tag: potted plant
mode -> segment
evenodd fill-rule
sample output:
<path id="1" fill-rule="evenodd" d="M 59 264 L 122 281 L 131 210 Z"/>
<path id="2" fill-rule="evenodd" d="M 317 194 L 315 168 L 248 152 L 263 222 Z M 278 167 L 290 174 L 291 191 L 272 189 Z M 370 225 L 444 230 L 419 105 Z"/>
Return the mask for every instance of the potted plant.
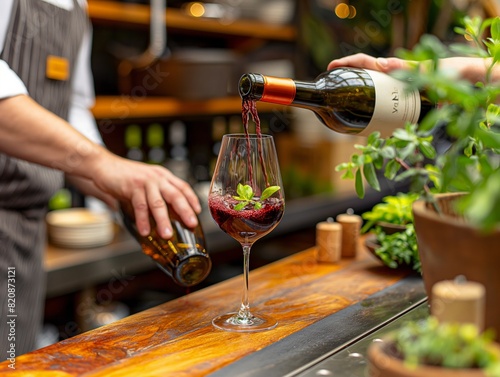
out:
<path id="1" fill-rule="evenodd" d="M 391 268 L 398 268 L 400 267 L 409 268 L 420 273 L 420 263 L 415 232 L 413 222 L 412 204 L 418 199 L 419 195 L 415 193 L 399 193 L 396 195 L 392 195 L 384 197 L 381 203 L 376 204 L 371 210 L 363 213 L 362 217 L 365 221 L 360 233 L 365 233 L 369 232 L 373 234 L 365 239 L 365 244 L 368 249 L 387 266 Z"/>
<path id="2" fill-rule="evenodd" d="M 465 17 L 464 27 L 455 29 L 471 42 L 446 46 L 433 36 L 425 35 L 412 51 L 403 51 L 398 55 L 415 63 L 414 67 L 407 70 L 395 72 L 394 75 L 425 92 L 431 100 L 439 105 L 427 115 L 419 125 L 407 124 L 404 129 L 395 130 L 392 136 L 385 139 L 375 132 L 368 137 L 365 145 L 358 146 L 359 154 L 353 155 L 351 160 L 338 166 L 336 170 L 345 171 L 344 177 L 354 177 L 357 196 L 364 197 L 364 179 L 374 189 L 380 189 L 379 179 L 382 172 L 386 179 L 398 181 L 408 179 L 410 191 L 418 193 L 421 198 L 413 206 L 414 222 L 424 283 L 430 298 L 432 285 L 439 281 L 452 279 L 463 274 L 468 280 L 483 283 L 486 289 L 485 326 L 493 328 L 500 338 L 500 301 L 496 299 L 500 288 L 500 275 L 497 270 L 500 263 L 500 108 L 494 101 L 500 96 L 500 85 L 492 81 L 493 69 L 500 59 L 500 18 L 482 19 Z M 455 54 L 483 57 L 487 68 L 483 82 L 474 85 L 454 76 L 454 72 L 440 69 L 440 59 Z M 438 154 L 435 145 L 435 135 L 443 130 L 449 146 Z"/>
<path id="3" fill-rule="evenodd" d="M 475 325 L 469 324 L 447 323 L 439 323 L 436 318 L 431 316 L 423 320 L 407 322 L 400 328 L 389 334 L 381 341 L 372 343 L 368 349 L 369 367 L 370 376 L 399 377 L 436 377 L 454 377 L 458 376 L 469 377 L 500 377 L 500 350 L 497 343 L 493 342 L 493 334 L 489 332 L 480 333 Z"/>
<path id="4" fill-rule="evenodd" d="M 381 203 L 376 204 L 371 210 L 362 214 L 363 219 L 366 220 L 361 230 L 364 233 L 374 228 L 378 227 L 385 228 L 384 232 L 388 234 L 404 230 L 406 225 L 413 222 L 412 206 L 414 202 L 419 196 L 415 193 L 399 193 L 396 195 L 392 195 L 384 197 Z"/>

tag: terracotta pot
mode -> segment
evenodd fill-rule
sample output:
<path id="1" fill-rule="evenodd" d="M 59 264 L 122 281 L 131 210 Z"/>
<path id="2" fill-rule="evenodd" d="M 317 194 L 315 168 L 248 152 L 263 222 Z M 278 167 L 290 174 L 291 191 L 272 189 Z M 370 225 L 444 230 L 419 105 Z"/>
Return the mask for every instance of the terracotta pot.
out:
<path id="1" fill-rule="evenodd" d="M 373 342 L 368 349 L 368 368 L 370 377 L 456 377 L 485 377 L 484 371 L 477 369 L 458 369 L 444 368 L 429 366 L 419 366 L 418 368 L 412 369 L 405 366 L 402 360 L 391 355 L 384 350 L 387 348 L 387 342 Z"/>
<path id="2" fill-rule="evenodd" d="M 497 297 L 500 290 L 500 274 L 498 270 L 500 265 L 500 230 L 485 235 L 453 213 L 453 202 L 463 194 L 444 194 L 437 197 L 439 205 L 444 215 L 438 215 L 432 205 L 423 201 L 418 201 L 413 204 L 414 221 L 422 267 L 422 274 L 426 291 L 430 299 L 432 286 L 436 283 L 443 280 L 451 280 L 460 275 L 466 276 L 466 280 L 480 282 L 485 286 L 486 292 L 485 317 L 485 328 L 493 328 L 500 339 L 500 302 Z"/>

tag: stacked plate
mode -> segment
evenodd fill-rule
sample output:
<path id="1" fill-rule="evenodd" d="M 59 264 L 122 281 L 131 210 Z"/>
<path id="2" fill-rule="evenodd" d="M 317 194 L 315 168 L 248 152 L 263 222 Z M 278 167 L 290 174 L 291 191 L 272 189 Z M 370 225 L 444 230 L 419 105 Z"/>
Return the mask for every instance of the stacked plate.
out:
<path id="1" fill-rule="evenodd" d="M 68 209 L 58 210 L 47 213 L 46 219 L 48 226 L 48 232 L 50 241 L 54 244 L 59 246 L 73 248 L 88 248 L 102 246 L 110 243 L 114 236 L 114 223 L 112 217 L 108 212 L 102 211 L 94 211 L 84 208 L 72 208 Z"/>

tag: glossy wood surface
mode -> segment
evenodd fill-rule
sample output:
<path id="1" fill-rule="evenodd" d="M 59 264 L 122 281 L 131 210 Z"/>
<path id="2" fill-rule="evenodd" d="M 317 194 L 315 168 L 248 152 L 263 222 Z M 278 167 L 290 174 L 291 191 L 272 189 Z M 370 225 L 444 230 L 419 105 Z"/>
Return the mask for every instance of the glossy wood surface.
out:
<path id="1" fill-rule="evenodd" d="M 215 330 L 211 324 L 211 319 L 216 315 L 229 310 L 238 309 L 243 282 L 241 276 L 236 277 L 150 309 L 101 328 L 91 331 L 17 358 L 15 371 L 9 369 L 7 362 L 0 364 L 0 375 L 53 376 L 190 376 L 204 376 L 284 338 L 324 318 L 392 285 L 405 276 L 407 272 L 388 269 L 364 249 L 355 259 L 343 259 L 339 264 L 320 264 L 316 262 L 314 247 L 250 272 L 250 301 L 255 312 L 262 311 L 278 319 L 279 325 L 271 331 L 256 333 L 234 333 Z"/>

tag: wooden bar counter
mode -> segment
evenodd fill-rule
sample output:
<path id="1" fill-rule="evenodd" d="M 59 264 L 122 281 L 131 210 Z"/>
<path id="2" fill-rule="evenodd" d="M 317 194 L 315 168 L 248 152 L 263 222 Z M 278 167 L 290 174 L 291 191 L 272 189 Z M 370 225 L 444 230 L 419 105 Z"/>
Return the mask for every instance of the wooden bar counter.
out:
<path id="1" fill-rule="evenodd" d="M 241 275 L 110 324 L 16 358 L 15 371 L 8 367 L 8 361 L 0 364 L 0 376 L 101 376 L 105 377 L 124 376 L 190 376 L 223 375 L 222 371 L 243 361 L 242 367 L 248 370 L 262 367 L 261 362 L 257 365 L 245 366 L 244 361 L 255 355 L 273 358 L 273 352 L 283 358 L 287 352 L 272 351 L 272 347 L 292 341 L 292 348 L 301 349 L 301 354 L 307 354 L 308 344 L 303 338 L 319 324 L 334 316 L 345 313 L 341 327 L 319 330 L 324 343 L 340 335 L 343 329 L 357 320 L 349 314 L 349 308 L 374 306 L 375 317 L 378 308 L 370 298 L 391 289 L 398 293 L 398 285 L 411 273 L 401 270 L 392 270 L 385 267 L 365 249 L 354 259 L 344 259 L 336 264 L 316 263 L 315 247 L 254 270 L 250 274 L 250 302 L 254 312 L 260 311 L 275 317 L 279 323 L 275 329 L 258 333 L 236 333 L 217 330 L 210 324 L 213 317 L 224 312 L 236 310 L 239 306 L 243 284 Z M 412 300 L 398 297 L 393 300 L 385 298 L 380 302 L 388 302 L 388 306 Z M 271 367 L 257 376 L 272 376 Z M 227 375 L 247 375 L 233 371 Z M 270 365 L 277 364 L 277 360 L 270 360 Z M 311 339 L 312 348 L 315 339 Z"/>

